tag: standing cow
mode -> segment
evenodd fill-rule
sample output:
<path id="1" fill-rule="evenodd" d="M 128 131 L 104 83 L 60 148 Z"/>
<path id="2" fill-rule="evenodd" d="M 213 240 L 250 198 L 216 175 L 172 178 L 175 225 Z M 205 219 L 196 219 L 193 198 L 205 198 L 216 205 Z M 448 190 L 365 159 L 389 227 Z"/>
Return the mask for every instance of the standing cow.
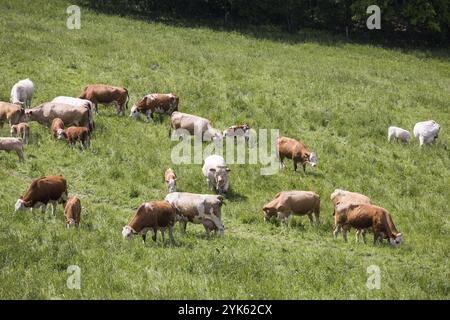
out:
<path id="1" fill-rule="evenodd" d="M 29 126 L 27 123 L 23 122 L 15 125 L 13 125 L 11 126 L 10 131 L 11 137 L 18 137 L 22 138 L 24 144 L 27 144 L 29 140 L 30 130 Z"/>
<path id="2" fill-rule="evenodd" d="M 3 150 L 8 152 L 11 151 L 15 151 L 20 161 L 23 161 L 24 159 L 23 142 L 21 138 L 0 138 L 0 150 Z"/>
<path id="3" fill-rule="evenodd" d="M 165 198 L 175 209 L 177 214 L 177 218 L 180 222 L 183 231 L 186 232 L 187 221 L 196 224 L 203 224 L 207 237 L 209 237 L 210 231 L 217 229 L 222 237 L 224 233 L 224 226 L 221 220 L 221 208 L 223 204 L 223 197 L 219 195 L 212 195 L 198 194 L 183 192 L 174 192 L 168 194 Z"/>
<path id="4" fill-rule="evenodd" d="M 395 142 L 403 141 L 408 142 L 406 143 L 410 144 L 411 137 L 409 131 L 406 130 L 398 127 L 396 127 L 392 126 L 388 128 L 388 141 L 390 144 L 394 138 L 397 141 Z"/>
<path id="5" fill-rule="evenodd" d="M 273 200 L 263 207 L 264 219 L 266 221 L 275 215 L 282 220 L 287 228 L 288 226 L 288 219 L 291 214 L 298 215 L 303 215 L 307 214 L 311 225 L 313 224 L 313 219 L 312 214 L 314 213 L 316 225 L 319 225 L 320 209 L 320 197 L 317 193 L 310 191 L 284 191 L 278 193 Z"/>
<path id="6" fill-rule="evenodd" d="M 129 94 L 127 89 L 123 87 L 118 87 L 109 85 L 101 84 L 93 84 L 85 87 L 78 98 L 90 100 L 94 104 L 95 110 L 98 110 L 97 106 L 99 103 L 105 105 L 114 104 L 117 110 L 117 114 L 121 114 L 124 115 L 125 109 L 128 109 Z"/>
<path id="7" fill-rule="evenodd" d="M 32 103 L 32 100 L 34 92 L 34 86 L 33 82 L 29 79 L 24 79 L 26 80 L 21 80 L 19 81 L 13 86 L 11 91 L 10 102 L 21 106 L 30 107 Z"/>
<path id="8" fill-rule="evenodd" d="M 431 120 L 427 121 L 419 122 L 415 124 L 413 132 L 414 132 L 414 136 L 419 139 L 420 146 L 421 146 L 425 143 L 431 144 L 435 144 L 436 140 L 438 137 L 440 129 L 440 125 L 436 122 L 434 120 Z"/>
<path id="9" fill-rule="evenodd" d="M 193 115 L 187 114 L 176 111 L 172 113 L 171 120 L 171 129 L 173 130 L 182 129 L 186 131 L 191 135 L 201 135 L 199 138 L 205 141 L 217 141 L 215 140 L 221 141 L 223 138 L 222 133 L 217 129 L 213 128 L 211 122 L 207 119 Z"/>
<path id="10" fill-rule="evenodd" d="M 27 122 L 28 120 L 24 109 L 19 105 L 9 103 L 5 102 L 0 102 L 0 128 L 3 128 L 4 122 L 8 122 L 10 126 L 15 125 L 21 122 Z"/>
<path id="11" fill-rule="evenodd" d="M 64 209 L 64 215 L 67 228 L 75 227 L 78 228 L 80 223 L 81 213 L 81 203 L 79 198 L 75 195 L 74 194 L 67 202 Z"/>
<path id="12" fill-rule="evenodd" d="M 15 205 L 15 212 L 30 209 L 34 212 L 35 209 L 41 207 L 43 213 L 46 211 L 47 205 L 50 202 L 52 206 L 52 215 L 56 216 L 56 207 L 57 203 L 62 203 L 64 209 L 68 198 L 67 187 L 67 181 L 61 176 L 44 176 L 33 181 L 27 191 L 26 194 L 18 199 Z"/>
<path id="13" fill-rule="evenodd" d="M 294 171 L 298 170 L 297 169 L 297 165 L 299 162 L 302 166 L 305 173 L 306 170 L 306 164 L 309 163 L 314 168 L 317 164 L 317 157 L 315 153 L 310 151 L 306 145 L 302 142 L 290 138 L 284 137 L 279 137 L 277 141 L 277 148 L 281 166 L 284 167 L 283 159 L 285 158 L 292 159 L 294 164 Z"/>
<path id="14" fill-rule="evenodd" d="M 175 94 L 159 94 L 155 93 L 153 94 L 149 94 L 145 96 L 138 102 L 132 106 L 131 110 L 130 117 L 137 119 L 139 113 L 145 114 L 148 120 L 153 119 L 154 112 L 161 115 L 165 114 L 172 115 L 173 111 L 178 111 L 179 99 Z"/>
<path id="15" fill-rule="evenodd" d="M 177 177 L 173 169 L 169 168 L 170 169 L 167 169 L 164 176 L 164 180 L 168 188 L 168 193 L 176 192 L 176 185 Z"/>
<path id="16" fill-rule="evenodd" d="M 204 164 L 202 170 L 203 174 L 206 178 L 209 187 L 216 192 L 220 194 L 224 194 L 228 192 L 230 181 L 230 170 L 227 166 L 225 161 L 223 157 L 218 155 L 211 155 L 204 160 Z"/>

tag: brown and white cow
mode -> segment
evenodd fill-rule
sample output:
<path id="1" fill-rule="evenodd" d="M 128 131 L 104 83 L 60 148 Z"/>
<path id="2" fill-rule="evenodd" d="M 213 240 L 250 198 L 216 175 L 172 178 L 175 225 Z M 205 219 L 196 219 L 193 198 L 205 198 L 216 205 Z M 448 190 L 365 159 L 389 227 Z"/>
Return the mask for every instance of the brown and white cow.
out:
<path id="1" fill-rule="evenodd" d="M 146 241 L 146 233 L 150 230 L 152 233 L 152 240 L 156 243 L 158 229 L 161 233 L 162 237 L 162 241 L 164 244 L 164 233 L 167 228 L 169 229 L 170 242 L 174 244 L 173 230 L 176 220 L 176 212 L 169 202 L 165 201 L 152 201 L 141 204 L 134 215 L 129 224 L 124 227 L 122 231 L 123 238 L 129 240 L 133 239 L 135 235 L 142 235 L 144 246 Z"/>
<path id="2" fill-rule="evenodd" d="M 81 203 L 79 198 L 75 195 L 74 194 L 67 202 L 64 209 L 64 215 L 67 228 L 75 227 L 78 228 L 80 223 L 81 213 Z"/>
<path id="3" fill-rule="evenodd" d="M 62 203 L 64 209 L 67 199 L 67 184 L 66 179 L 61 176 L 44 176 L 33 181 L 27 191 L 26 194 L 18 199 L 15 205 L 15 212 L 30 209 L 34 212 L 33 210 L 42 206 L 41 211 L 45 212 L 49 201 L 52 205 L 52 215 L 55 216 L 57 203 Z"/>
<path id="4" fill-rule="evenodd" d="M 58 133 L 59 132 L 63 131 L 65 129 L 64 122 L 59 118 L 54 118 L 51 125 L 51 131 L 53 139 L 57 139 Z"/>
<path id="5" fill-rule="evenodd" d="M 21 122 L 21 123 L 14 125 L 11 126 L 10 131 L 11 137 L 18 137 L 22 138 L 23 142 L 23 143 L 27 144 L 29 140 L 30 130 L 28 123 L 24 122 Z"/>
<path id="6" fill-rule="evenodd" d="M 169 194 L 164 198 L 175 208 L 177 215 L 177 220 L 179 220 L 183 231 L 186 231 L 187 222 L 204 225 L 207 237 L 209 237 L 209 232 L 215 228 L 211 226 L 211 222 L 219 232 L 222 237 L 224 233 L 224 226 L 221 220 L 221 208 L 224 202 L 224 198 L 219 195 L 214 195 L 198 194 L 183 192 L 174 192 Z M 210 221 L 205 224 L 204 221 Z"/>
<path id="7" fill-rule="evenodd" d="M 58 140 L 66 140 L 69 142 L 70 146 L 74 147 L 78 141 L 79 142 L 80 142 L 83 149 L 87 149 L 90 145 L 90 132 L 88 128 L 84 127 L 70 127 L 63 130 L 59 129 L 57 133 L 57 136 Z"/>
<path id="8" fill-rule="evenodd" d="M 170 168 L 165 171 L 164 180 L 168 188 L 168 191 L 169 193 L 176 192 L 176 183 L 177 177 L 173 169 Z"/>
<path id="9" fill-rule="evenodd" d="M 280 164 L 284 167 L 283 159 L 285 158 L 292 159 L 294 164 L 294 171 L 298 170 L 297 169 L 297 164 L 300 163 L 303 167 L 305 173 L 307 163 L 314 167 L 317 165 L 317 157 L 315 153 L 310 151 L 306 145 L 302 142 L 290 138 L 284 137 L 279 137 L 277 141 L 277 148 L 280 161 Z"/>
<path id="10" fill-rule="evenodd" d="M 130 116 L 135 119 L 138 117 L 139 113 L 145 114 L 148 120 L 153 118 L 153 114 L 157 113 L 161 115 L 166 114 L 171 115 L 174 111 L 178 111 L 179 98 L 174 94 L 163 94 L 153 93 L 145 96 L 138 102 L 132 106 Z"/>
<path id="11" fill-rule="evenodd" d="M 101 84 L 92 84 L 85 87 L 83 91 L 80 94 L 79 98 L 89 100 L 94 103 L 95 108 L 98 112 L 97 104 L 102 104 L 106 105 L 113 104 L 115 105 L 117 110 L 117 114 L 123 114 L 128 107 L 129 95 L 127 88 Z"/>
<path id="12" fill-rule="evenodd" d="M 18 105 L 5 102 L 0 102 L 0 128 L 3 128 L 4 122 L 8 122 L 10 126 L 15 125 L 21 122 L 26 122 L 27 120 L 25 113 L 25 109 Z"/>
<path id="13" fill-rule="evenodd" d="M 20 161 L 24 161 L 24 157 L 23 142 L 21 138 L 0 138 L 0 150 L 7 151 L 7 152 L 14 151 L 15 151 Z"/>
<path id="14" fill-rule="evenodd" d="M 313 219 L 312 215 L 314 212 L 316 225 L 319 225 L 320 207 L 320 197 L 317 193 L 310 191 L 297 191 L 284 191 L 277 194 L 274 199 L 263 207 L 264 216 L 264 220 L 268 221 L 271 217 L 276 216 L 281 219 L 282 219 L 286 227 L 288 226 L 288 219 L 291 214 L 298 215 L 308 215 L 311 224 L 313 224 Z"/>
<path id="15" fill-rule="evenodd" d="M 396 247 L 402 245 L 402 234 L 398 232 L 392 220 L 392 218 L 388 211 L 384 208 L 369 204 L 360 204 L 358 205 L 351 205 L 348 207 L 345 215 L 340 215 L 337 223 L 343 231 L 344 240 L 347 241 L 347 237 L 346 233 L 353 227 L 359 230 L 363 230 L 370 229 L 374 234 L 374 245 L 378 242 L 382 242 L 384 238 L 388 239 L 390 244 Z M 363 239 L 366 243 L 365 232 L 363 232 Z"/>

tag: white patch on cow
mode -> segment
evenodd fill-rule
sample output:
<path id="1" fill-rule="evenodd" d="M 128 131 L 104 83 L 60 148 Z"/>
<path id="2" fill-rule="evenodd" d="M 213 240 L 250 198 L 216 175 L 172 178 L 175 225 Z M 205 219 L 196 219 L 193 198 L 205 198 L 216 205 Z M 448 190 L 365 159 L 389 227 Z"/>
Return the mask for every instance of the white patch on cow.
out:
<path id="1" fill-rule="evenodd" d="M 135 119 L 137 118 L 139 113 L 136 105 L 133 105 L 131 109 L 130 116 L 131 117 Z"/>
<path id="2" fill-rule="evenodd" d="M 389 241 L 392 246 L 397 247 L 401 246 L 403 242 L 402 237 L 401 233 L 400 235 L 399 233 L 396 238 L 390 238 Z"/>
<path id="3" fill-rule="evenodd" d="M 123 226 L 122 234 L 123 238 L 127 240 L 130 240 L 134 238 L 134 235 L 130 227 L 129 226 L 125 226 L 124 228 Z"/>
<path id="4" fill-rule="evenodd" d="M 15 205 L 15 212 L 20 211 L 26 210 L 25 204 L 23 200 L 22 199 L 18 199 Z"/>
<path id="5" fill-rule="evenodd" d="M 317 164 L 317 157 L 315 153 L 316 152 L 312 152 L 310 155 L 309 161 L 312 167 L 315 167 Z"/>
<path id="6" fill-rule="evenodd" d="M 174 179 L 172 179 L 168 181 L 168 192 L 171 193 L 176 191 L 176 180 Z"/>
<path id="7" fill-rule="evenodd" d="M 145 202 L 145 208 L 148 210 L 153 210 L 153 205 L 152 204 L 147 202 L 146 204 Z"/>

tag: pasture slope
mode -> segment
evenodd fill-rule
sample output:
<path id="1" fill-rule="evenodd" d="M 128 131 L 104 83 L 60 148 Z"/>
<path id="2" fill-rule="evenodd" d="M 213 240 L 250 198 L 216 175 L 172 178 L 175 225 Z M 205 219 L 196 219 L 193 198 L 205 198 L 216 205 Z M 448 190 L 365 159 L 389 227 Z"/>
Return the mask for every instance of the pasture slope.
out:
<path id="1" fill-rule="evenodd" d="M 68 1 L 50 1 L 0 0 L 0 100 L 8 100 L 11 87 L 17 80 L 30 77 L 36 85 L 33 106 L 59 95 L 77 96 L 88 83 L 108 83 L 129 88 L 132 103 L 148 92 L 175 92 L 180 98 L 180 110 L 209 118 L 220 129 L 245 121 L 255 128 L 278 128 L 283 135 L 300 139 L 318 153 L 318 168 L 307 167 L 307 174 L 292 172 L 292 162 L 288 161 L 286 169 L 273 176 L 260 176 L 260 165 L 231 165 L 231 193 L 223 210 L 225 237 L 205 240 L 203 227 L 190 225 L 186 235 L 175 232 L 176 246 L 143 247 L 139 239 L 127 243 L 121 237 L 121 231 L 141 202 L 165 197 L 163 172 L 169 166 L 177 170 L 179 190 L 210 194 L 201 172 L 201 165 L 173 165 L 169 154 L 175 143 L 168 139 L 168 119 L 152 124 L 116 116 L 112 108 L 100 107 L 91 149 L 84 152 L 51 141 L 48 129 L 32 122 L 31 144 L 26 147 L 26 163 L 19 163 L 15 154 L 0 153 L 0 299 L 63 299 L 91 298 L 198 299 L 370 299 L 449 298 L 450 212 L 449 208 L 450 148 L 449 132 L 450 64 L 448 51 L 404 51 L 350 43 L 319 33 L 285 36 L 279 41 L 262 33 L 254 35 L 195 27 L 186 28 L 101 14 L 82 8 L 82 30 L 67 30 L 66 23 Z M 397 250 L 386 245 L 373 247 L 371 234 L 367 245 L 353 243 L 353 231 L 347 243 L 332 240 L 332 208 L 328 197 L 336 187 L 363 193 L 391 212 L 398 228 L 404 235 L 404 245 Z M 69 193 L 80 195 L 84 211 L 80 231 L 66 231 L 60 205 L 55 220 L 49 214 L 24 212 L 14 215 L 14 203 L 34 178 L 51 174 L 62 174 L 68 179 Z M 276 222 L 264 224 L 261 209 L 278 191 L 291 189 L 314 190 L 322 196 L 321 227 L 311 227 L 306 217 L 291 218 L 288 232 Z M 437 145 L 420 149 L 416 138 L 410 146 L 387 143 L 387 127 L 394 124 L 411 131 L 416 121 L 435 119 L 443 127 Z M 69 290 L 66 286 L 68 265 L 78 265 L 81 269 L 81 290 Z M 375 264 L 381 269 L 381 289 L 367 290 L 367 268 Z M 0 137 L 10 134 L 6 125 L 0 132 Z"/>

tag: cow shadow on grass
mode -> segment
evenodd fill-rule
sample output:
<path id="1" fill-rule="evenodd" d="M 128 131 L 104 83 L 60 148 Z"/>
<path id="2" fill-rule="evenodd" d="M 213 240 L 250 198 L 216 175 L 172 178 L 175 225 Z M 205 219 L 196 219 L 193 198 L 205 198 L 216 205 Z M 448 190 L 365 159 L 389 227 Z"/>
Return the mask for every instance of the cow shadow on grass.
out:
<path id="1" fill-rule="evenodd" d="M 233 189 L 229 189 L 227 193 L 225 195 L 225 201 L 236 202 L 240 202 L 245 201 L 249 198 L 247 196 L 234 191 Z"/>

